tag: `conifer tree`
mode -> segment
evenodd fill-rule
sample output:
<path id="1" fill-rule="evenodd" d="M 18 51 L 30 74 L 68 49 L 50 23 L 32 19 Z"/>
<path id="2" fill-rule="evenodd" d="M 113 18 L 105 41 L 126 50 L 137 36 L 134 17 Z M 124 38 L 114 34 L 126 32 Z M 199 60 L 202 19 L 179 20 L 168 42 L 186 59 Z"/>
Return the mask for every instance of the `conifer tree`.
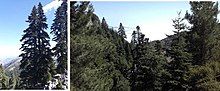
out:
<path id="1" fill-rule="evenodd" d="M 71 21 L 70 25 L 72 29 L 73 28 L 75 27 L 76 17 L 76 7 L 77 9 L 76 3 L 78 2 L 74 1 L 71 1 L 70 6 L 70 15 L 69 13 L 70 17 L 70 23 Z M 72 34 L 72 33 L 71 32 L 71 34 Z"/>
<path id="2" fill-rule="evenodd" d="M 125 32 L 124 26 L 123 26 L 121 22 L 118 29 L 118 35 L 124 37 L 122 38 L 127 38 Z"/>
<path id="3" fill-rule="evenodd" d="M 134 44 L 133 53 L 132 51 L 133 55 L 134 61 L 133 65 L 131 69 L 130 79 L 131 89 L 133 91 L 137 91 L 135 90 L 142 91 L 148 90 L 152 91 L 157 90 L 162 90 L 163 84 L 163 80 L 164 82 L 163 76 L 167 73 L 164 68 L 165 62 L 166 64 L 166 59 L 163 53 L 162 46 L 160 42 L 161 41 L 157 41 L 155 46 L 151 46 L 149 43 L 148 38 L 145 38 L 145 35 L 140 32 L 140 27 L 138 26 L 136 27 L 137 31 L 134 31 L 132 35 L 132 40 Z"/>
<path id="4" fill-rule="evenodd" d="M 155 52 L 156 50 L 157 54 L 161 54 L 163 51 L 162 45 L 161 42 L 162 41 L 156 40 L 156 43 L 154 47 L 155 47 Z"/>
<path id="5" fill-rule="evenodd" d="M 101 28 L 105 31 L 102 31 L 102 34 L 108 38 L 112 39 L 112 37 L 109 30 L 109 27 L 104 17 L 103 16 L 101 23 Z"/>
<path id="6" fill-rule="evenodd" d="M 9 78 L 9 88 L 12 89 L 13 89 L 14 85 L 14 81 L 15 81 L 13 77 L 15 76 L 13 76 Z"/>
<path id="7" fill-rule="evenodd" d="M 136 28 L 136 31 L 133 31 L 132 36 L 131 42 L 132 48 L 132 55 L 135 61 L 138 57 L 139 59 L 138 54 L 139 56 L 138 51 L 139 48 L 137 48 L 143 45 L 141 44 L 140 43 L 140 39 L 142 39 L 143 39 L 145 35 L 142 35 L 143 34 L 140 32 L 140 28 L 138 25 Z M 146 39 L 148 43 L 148 39 L 146 37 Z M 140 36 L 141 34 L 142 36 L 142 38 Z"/>
<path id="8" fill-rule="evenodd" d="M 8 77 L 7 77 L 3 68 L 2 64 L 0 64 L 0 90 L 4 90 L 8 89 Z"/>
<path id="9" fill-rule="evenodd" d="M 193 64 L 196 65 L 200 65 L 204 64 L 209 61 L 213 54 L 211 54 L 211 50 L 212 50 L 214 45 L 213 44 L 212 42 L 216 40 L 213 35 L 213 34 L 216 30 L 217 24 L 218 24 L 217 20 L 218 8 L 218 3 L 213 2 L 201 1 L 190 1 L 191 9 L 192 14 L 186 13 L 186 18 L 192 26 L 190 29 L 191 30 L 190 32 L 189 39 L 188 39 L 190 43 L 189 48 L 191 51 L 193 59 Z"/>
<path id="10" fill-rule="evenodd" d="M 167 50 L 167 54 L 170 58 L 171 56 L 171 62 L 169 62 L 168 70 L 171 75 L 171 76 L 168 80 L 165 87 L 167 91 L 168 90 L 173 90 L 171 91 L 179 90 L 184 91 L 189 89 L 189 85 L 187 81 L 187 74 L 189 70 L 191 63 L 191 55 L 192 54 L 188 53 L 187 46 L 187 40 L 185 39 L 186 35 L 185 29 L 186 31 L 186 26 L 183 22 L 184 18 L 181 18 L 180 16 L 181 12 L 178 12 L 178 17 L 175 19 L 173 21 L 174 24 L 173 25 L 176 30 L 174 32 L 175 38 L 173 38 L 171 45 L 171 49 L 169 49 Z"/>
<path id="11" fill-rule="evenodd" d="M 20 48 L 22 52 L 19 56 L 22 58 L 20 68 L 21 71 L 20 76 L 21 80 L 20 87 L 22 89 L 43 89 L 44 87 L 51 78 L 54 73 L 54 63 L 52 58 L 52 54 L 50 48 L 49 40 L 49 36 L 45 30 L 46 28 L 47 30 L 46 17 L 43 11 L 43 7 L 41 3 L 40 2 L 37 9 L 35 6 L 33 7 L 31 15 L 28 18 L 27 22 L 29 23 L 29 27 L 25 30 L 23 31 L 24 33 L 20 41 L 23 42 L 22 47 Z"/>
<path id="12" fill-rule="evenodd" d="M 93 10 L 92 6 L 89 1 L 81 1 L 79 5 L 78 3 L 76 6 L 76 2 L 73 1 L 71 5 L 72 9 L 71 7 L 71 25 L 70 23 L 71 27 L 71 33 L 72 35 L 81 33 L 83 31 L 80 31 L 80 30 L 85 28 L 88 24 L 89 20 L 90 21 L 92 14 Z"/>
<path id="13" fill-rule="evenodd" d="M 102 19 L 101 25 L 104 30 L 108 29 L 108 25 L 104 17 Z"/>
<path id="14" fill-rule="evenodd" d="M 55 17 L 54 22 L 51 27 L 51 33 L 54 34 L 55 38 L 54 36 L 53 41 L 56 41 L 57 43 L 55 47 L 52 49 L 55 50 L 54 54 L 57 58 L 58 65 L 57 66 L 57 73 L 62 74 L 67 74 L 67 2 L 63 2 L 59 8 L 57 9 Z"/>
<path id="15" fill-rule="evenodd" d="M 55 38 L 54 36 L 53 41 L 57 42 L 57 43 L 53 49 L 54 50 L 54 54 L 57 60 L 56 60 L 58 64 L 57 63 L 56 71 L 57 73 L 62 75 L 63 78 L 63 76 L 67 76 L 67 3 L 68 2 L 64 1 L 63 2 L 61 5 L 57 10 L 55 16 L 54 22 L 51 27 L 51 33 L 54 34 Z M 62 78 L 62 82 L 61 80 L 60 85 L 64 85 L 68 82 L 64 81 L 66 80 Z M 62 86 L 58 86 L 60 87 Z"/>
<path id="16" fill-rule="evenodd" d="M 133 31 L 132 38 L 131 42 L 133 43 L 132 54 L 134 61 L 133 61 L 131 70 L 130 77 L 131 90 L 143 90 L 143 83 L 144 83 L 142 79 L 143 75 L 142 74 L 141 65 L 142 67 L 141 62 L 142 64 L 141 59 L 142 61 L 146 59 L 143 59 L 144 56 L 146 51 L 146 45 L 148 41 L 144 42 L 144 36 L 146 35 L 140 33 L 140 28 L 138 25 L 136 28 L 136 31 Z M 142 36 L 143 37 L 138 36 L 141 34 Z"/>
<path id="17" fill-rule="evenodd" d="M 208 91 L 208 90 L 212 91 L 219 90 L 219 76 L 215 74 L 219 74 L 219 70 L 218 72 L 219 66 L 219 39 L 219 25 L 217 17 L 218 13 L 219 13 L 218 8 L 218 3 L 210 1 L 190 1 L 191 9 L 192 14 L 186 13 L 186 18 L 192 26 L 190 29 L 189 36 L 188 41 L 189 39 L 190 44 L 189 45 L 189 49 L 192 54 L 194 67 L 190 69 L 189 73 L 190 77 L 189 81 L 190 83 L 191 88 L 190 90 L 194 91 L 198 90 L 203 91 Z"/>
<path id="18" fill-rule="evenodd" d="M 153 82 L 148 84 L 148 86 L 151 88 L 149 89 L 158 90 L 163 90 L 164 85 L 167 78 L 168 75 L 169 77 L 169 74 L 167 70 L 164 68 L 167 67 L 167 60 L 165 54 L 164 49 L 162 45 L 161 41 L 157 40 L 155 45 L 154 46 L 155 51 L 152 52 L 150 60 L 148 64 L 149 66 L 149 73 L 147 74 L 150 74 L 150 81 L 151 81 Z"/>
<path id="19" fill-rule="evenodd" d="M 137 35 L 136 31 L 133 31 L 131 36 L 132 36 L 131 44 L 134 45 L 137 43 Z"/>
<path id="20" fill-rule="evenodd" d="M 101 22 L 94 16 L 97 16 L 93 13 L 92 13 L 88 15 L 89 11 L 86 10 L 89 9 L 89 3 L 82 16 L 87 16 L 88 20 L 84 22 L 88 22 L 79 26 L 81 27 L 71 27 L 71 31 L 81 31 L 77 33 L 79 34 L 72 34 L 71 39 L 71 88 L 72 90 L 101 91 L 129 91 L 130 89 L 128 81 L 124 76 L 121 71 L 121 67 L 123 66 L 124 68 L 124 63 L 126 63 L 125 58 L 126 57 L 119 57 L 117 48 L 118 49 L 116 45 L 120 44 L 120 41 L 122 45 L 123 44 L 118 35 L 113 29 L 106 28 L 102 27 L 102 23 L 95 23 L 96 21 Z M 76 19 L 75 22 L 72 23 L 77 24 L 81 22 Z M 83 8 L 81 7 L 77 7 L 76 12 L 79 12 L 79 8 Z M 82 2 L 75 6 L 81 6 Z M 75 13 L 75 16 L 77 16 L 77 13 Z M 108 33 L 107 36 L 104 34 Z"/>

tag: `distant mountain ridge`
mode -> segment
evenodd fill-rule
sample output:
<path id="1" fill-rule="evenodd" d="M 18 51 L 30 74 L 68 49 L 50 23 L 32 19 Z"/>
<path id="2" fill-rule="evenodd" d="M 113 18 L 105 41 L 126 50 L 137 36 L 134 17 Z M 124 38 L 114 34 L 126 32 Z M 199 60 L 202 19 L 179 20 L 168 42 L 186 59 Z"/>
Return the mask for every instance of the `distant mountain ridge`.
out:
<path id="1" fill-rule="evenodd" d="M 7 61 L 7 63 L 3 64 L 5 69 L 6 68 L 7 68 L 11 66 L 16 64 L 20 64 L 20 62 L 21 58 L 17 57 L 18 58 L 10 58 L 4 61 Z"/>
<path id="2" fill-rule="evenodd" d="M 177 35 L 175 34 L 173 35 L 167 35 L 167 37 L 163 39 L 159 40 L 160 41 L 163 48 L 166 49 L 170 49 L 171 48 L 172 40 L 175 38 L 177 38 Z M 155 45 L 157 40 L 153 40 L 155 41 L 151 41 L 150 44 L 150 45 L 154 46 Z M 180 31 L 180 35 L 187 37 L 183 34 L 188 33 L 187 31 L 182 31 L 181 33 Z"/>
<path id="3" fill-rule="evenodd" d="M 17 57 L 7 57 L 9 58 L 5 58 L 0 60 L 0 64 L 4 65 L 9 63 L 14 59 L 19 58 Z"/>
<path id="4" fill-rule="evenodd" d="M 13 74 L 15 76 L 19 76 L 20 72 L 19 68 L 20 64 L 20 62 L 21 58 L 19 57 L 15 58 L 6 58 L 8 59 L 3 61 L 8 61 L 4 63 L 6 64 L 3 64 L 4 69 L 7 75 L 8 76 L 13 77 Z"/>

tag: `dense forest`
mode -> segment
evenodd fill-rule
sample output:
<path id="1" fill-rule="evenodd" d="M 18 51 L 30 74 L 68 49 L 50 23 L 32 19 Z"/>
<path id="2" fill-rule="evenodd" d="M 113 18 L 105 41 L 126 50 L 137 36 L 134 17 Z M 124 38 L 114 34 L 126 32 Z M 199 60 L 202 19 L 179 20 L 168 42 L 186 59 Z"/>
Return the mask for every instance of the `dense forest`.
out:
<path id="1" fill-rule="evenodd" d="M 168 35 L 164 40 L 149 41 L 148 35 L 143 34 L 141 31 L 141 27 L 137 26 L 133 32 L 131 41 L 126 40 L 126 31 L 122 23 L 119 23 L 118 31 L 108 26 L 105 18 L 100 19 L 93 11 L 95 10 L 90 2 L 82 2 L 72 1 L 70 4 L 70 58 L 71 91 L 219 91 L 220 89 L 220 27 L 217 16 L 219 12 L 218 7 L 218 2 L 204 1 L 190 1 L 189 3 L 191 7 L 189 11 L 186 11 L 185 16 L 181 18 L 181 12 L 177 13 L 177 17 L 173 17 L 173 27 L 175 28 L 174 35 Z"/>
<path id="2" fill-rule="evenodd" d="M 52 41 L 55 41 L 56 45 L 52 48 L 51 49 L 50 41 L 50 37 L 46 30 L 48 27 L 46 15 L 44 13 L 43 7 L 41 3 L 38 4 L 38 6 L 34 6 L 31 13 L 26 21 L 29 25 L 23 32 L 22 38 L 20 40 L 21 44 L 21 48 L 19 49 L 23 52 L 19 55 L 20 59 L 19 62 L 20 60 L 19 68 L 13 70 L 10 74 L 12 75 L 8 75 L 8 70 L 4 70 L 3 66 L 1 64 L 0 67 L 0 90 L 3 89 L 3 90 L 10 89 L 16 89 L 20 90 L 27 89 L 67 89 L 68 87 L 67 80 L 67 2 L 68 1 L 64 0 L 63 1 L 61 5 L 56 11 L 55 15 L 55 19 L 54 19 L 51 27 L 50 30 L 51 35 L 53 35 Z M 18 70 L 16 73 L 14 70 Z"/>

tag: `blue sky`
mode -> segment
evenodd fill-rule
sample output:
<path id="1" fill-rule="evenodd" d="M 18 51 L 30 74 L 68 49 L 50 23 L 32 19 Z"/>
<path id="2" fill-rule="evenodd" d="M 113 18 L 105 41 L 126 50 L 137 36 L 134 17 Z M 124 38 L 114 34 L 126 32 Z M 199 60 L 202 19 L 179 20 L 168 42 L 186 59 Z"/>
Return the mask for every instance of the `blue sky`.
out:
<path id="1" fill-rule="evenodd" d="M 1 11 L 0 18 L 0 60 L 11 57 L 17 57 L 20 53 L 19 49 L 21 46 L 20 40 L 23 34 L 23 30 L 24 30 L 28 27 L 28 23 L 25 22 L 30 14 L 32 9 L 34 5 L 38 5 L 40 1 L 44 7 L 45 13 L 48 19 L 47 22 L 49 26 L 47 27 L 51 28 L 50 27 L 54 18 L 54 16 L 55 10 L 58 4 L 53 0 L 21 0 L 17 1 L 13 0 L 2 0 L 0 4 L 0 13 Z M 50 32 L 49 28 L 48 30 L 47 29 L 48 33 Z"/>
<path id="2" fill-rule="evenodd" d="M 178 16 L 177 15 L 177 11 L 182 11 L 182 15 L 183 17 L 186 11 L 186 10 L 190 10 L 190 6 L 188 2 L 188 1 L 160 1 L 154 1 L 156 2 L 150 1 L 138 1 L 140 2 L 130 1 L 125 2 L 119 1 L 110 1 L 106 2 L 100 1 L 94 1 L 92 3 L 95 10 L 95 13 L 99 16 L 100 20 L 104 17 L 109 25 L 110 26 L 114 27 L 118 27 L 120 22 L 126 27 L 127 40 L 130 41 L 132 31 L 136 29 L 134 28 L 138 25 L 140 26 L 142 33 L 144 33 L 146 37 L 150 38 L 150 40 L 159 40 L 164 38 L 167 36 L 164 34 L 173 34 L 172 19 L 173 19 Z"/>

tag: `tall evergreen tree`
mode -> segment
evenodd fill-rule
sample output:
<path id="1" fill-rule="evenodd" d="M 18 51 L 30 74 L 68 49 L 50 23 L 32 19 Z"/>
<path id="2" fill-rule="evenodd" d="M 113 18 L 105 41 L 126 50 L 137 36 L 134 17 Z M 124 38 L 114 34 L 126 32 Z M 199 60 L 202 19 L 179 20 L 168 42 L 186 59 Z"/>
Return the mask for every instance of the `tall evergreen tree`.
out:
<path id="1" fill-rule="evenodd" d="M 136 31 L 133 31 L 131 37 L 132 35 L 131 44 L 134 45 L 137 43 L 137 35 Z"/>
<path id="2" fill-rule="evenodd" d="M 141 37 L 146 36 L 144 35 L 140 32 L 140 27 L 138 25 L 136 28 L 136 31 L 133 31 L 132 36 L 131 44 L 132 43 L 134 45 L 140 44 L 142 38 L 140 37 L 143 36 Z M 148 40 L 147 37 L 146 39 Z"/>
<path id="3" fill-rule="evenodd" d="M 150 74 L 149 77 L 151 82 L 149 83 L 148 84 L 149 88 L 153 90 L 163 90 L 164 85 L 166 82 L 168 76 L 170 75 L 166 68 L 167 66 L 167 62 L 168 62 L 165 55 L 165 51 L 163 46 L 162 45 L 161 41 L 157 40 L 155 45 L 154 46 L 155 51 L 151 52 L 149 58 L 150 56 L 150 61 L 148 61 L 149 69 L 148 68 L 149 72 L 148 74 Z"/>
<path id="4" fill-rule="evenodd" d="M 121 22 L 118 29 L 118 35 L 124 37 L 122 38 L 127 38 L 127 36 L 126 36 L 124 27 Z"/>
<path id="5" fill-rule="evenodd" d="M 191 63 L 191 55 L 188 51 L 186 47 L 187 47 L 187 40 L 185 39 L 186 35 L 185 28 L 186 30 L 186 26 L 183 22 L 184 18 L 181 18 L 180 16 L 181 12 L 178 12 L 178 17 L 173 20 L 173 25 L 176 30 L 174 32 L 175 38 L 172 39 L 171 47 L 172 48 L 167 50 L 167 54 L 170 58 L 171 56 L 171 61 L 169 63 L 168 70 L 171 75 L 171 76 L 168 80 L 165 86 L 166 90 L 170 90 L 174 91 L 179 90 L 184 91 L 188 89 L 189 89 L 189 85 L 187 81 L 187 74 L 189 70 Z"/>
<path id="6" fill-rule="evenodd" d="M 54 50 L 55 50 L 54 54 L 57 58 L 58 65 L 57 66 L 57 73 L 62 74 L 66 74 L 67 76 L 67 2 L 64 1 L 61 5 L 57 10 L 55 16 L 54 22 L 51 27 L 51 33 L 55 35 L 55 38 L 54 36 L 53 41 L 56 41 L 57 43 L 53 49 Z"/>
<path id="7" fill-rule="evenodd" d="M 144 40 L 143 40 L 145 35 L 140 32 L 140 27 L 139 26 L 136 27 L 136 31 L 133 31 L 133 33 L 132 33 L 131 45 L 132 45 L 132 55 L 135 61 L 137 58 L 140 58 L 138 56 L 139 55 L 138 50 L 139 48 L 138 47 L 143 47 L 142 43 L 144 43 Z M 140 43 L 140 40 L 143 40 L 142 43 Z M 148 42 L 148 38 L 145 39 Z M 140 35 L 142 35 L 142 37 Z"/>
<path id="8" fill-rule="evenodd" d="M 54 54 L 57 60 L 56 60 L 58 64 L 57 63 L 56 72 L 59 74 L 61 74 L 61 77 L 63 77 L 67 76 L 67 2 L 64 0 L 60 7 L 57 10 L 55 16 L 54 22 L 51 27 L 51 33 L 55 35 L 55 38 L 54 36 L 53 41 L 57 42 L 57 43 L 53 49 L 51 50 L 54 50 Z M 63 78 L 61 79 L 60 84 L 62 86 L 58 86 L 60 87 L 65 86 L 67 83 L 65 79 L 66 78 Z"/>
<path id="9" fill-rule="evenodd" d="M 166 70 L 165 72 L 164 66 L 166 62 L 166 59 L 163 53 L 161 42 L 157 41 L 155 46 L 150 45 L 148 40 L 150 39 L 144 37 L 146 36 L 140 32 L 140 27 L 138 26 L 136 27 L 137 31 L 134 31 L 132 35 L 133 49 L 133 54 L 134 62 L 132 67 L 131 70 L 130 78 L 131 90 L 136 91 L 136 90 L 141 91 L 149 90 L 151 91 L 158 90 L 162 90 L 163 83 L 164 79 L 163 80 L 163 75 L 166 75 Z"/>
<path id="10" fill-rule="evenodd" d="M 192 14 L 186 13 L 186 18 L 192 26 L 190 29 L 188 41 L 190 42 L 189 49 L 192 54 L 194 67 L 189 70 L 190 77 L 189 81 L 190 81 L 191 88 L 190 90 L 194 91 L 198 90 L 203 91 L 212 91 L 219 90 L 219 76 L 216 74 L 219 74 L 219 56 L 219 25 L 217 17 L 218 13 L 219 13 L 218 8 L 218 3 L 210 1 L 194 1 L 190 2 Z"/>
<path id="11" fill-rule="evenodd" d="M 76 3 L 74 0 L 71 4 L 71 15 L 70 19 L 71 23 L 70 26 L 71 24 L 71 33 L 72 35 L 77 34 L 79 34 L 83 31 L 79 31 L 85 28 L 88 24 L 89 20 L 90 21 L 92 14 L 93 10 L 92 6 L 89 1 L 81 1 L 80 4 L 76 4 Z"/>
<path id="12" fill-rule="evenodd" d="M 144 39 L 145 35 L 140 33 L 140 28 L 138 25 L 136 28 L 136 31 L 133 31 L 131 43 L 133 43 L 132 54 L 134 55 L 132 55 L 134 60 L 132 65 L 130 79 L 131 88 L 133 88 L 130 90 L 134 91 L 135 89 L 139 90 L 143 90 L 144 85 L 143 87 L 144 81 L 143 83 L 142 77 L 144 77 L 144 76 L 142 73 L 141 65 L 142 66 L 141 62 L 142 64 L 141 59 L 142 61 L 146 59 L 143 59 L 144 56 L 147 51 L 146 50 L 146 46 L 148 42 L 149 41 L 144 42 Z M 140 34 L 142 35 L 140 38 Z"/>
<path id="13" fill-rule="evenodd" d="M 216 30 L 216 28 L 218 24 L 217 20 L 218 8 L 218 3 L 207 1 L 190 1 L 191 9 L 192 14 L 186 13 L 186 18 L 192 26 L 190 29 L 191 30 L 190 32 L 189 39 L 188 39 L 190 43 L 189 48 L 191 51 L 193 58 L 194 61 L 193 62 L 194 65 L 200 65 L 204 64 L 209 61 L 213 54 L 211 54 L 211 50 L 213 49 L 213 43 L 214 39 L 216 41 L 213 35 L 213 34 Z"/>
<path id="14" fill-rule="evenodd" d="M 52 54 L 50 48 L 49 40 L 49 36 L 45 30 L 46 28 L 47 30 L 46 17 L 43 11 L 43 7 L 41 3 L 40 2 L 37 9 L 35 6 L 33 7 L 31 15 L 28 18 L 27 22 L 29 23 L 29 27 L 25 30 L 23 32 L 25 33 L 20 41 L 23 42 L 22 47 L 20 48 L 22 52 L 19 56 L 22 57 L 20 68 L 21 72 L 20 75 L 21 81 L 20 88 L 23 89 L 43 89 L 44 87 L 51 78 L 54 73 L 54 63 L 52 58 Z"/>
<path id="15" fill-rule="evenodd" d="M 108 25 L 104 17 L 102 19 L 101 25 L 104 30 L 108 29 Z"/>
<path id="16" fill-rule="evenodd" d="M 104 17 L 103 16 L 101 23 L 101 28 L 104 30 L 103 35 L 107 37 L 108 38 L 112 38 L 111 33 L 110 35 L 109 27 Z"/>

